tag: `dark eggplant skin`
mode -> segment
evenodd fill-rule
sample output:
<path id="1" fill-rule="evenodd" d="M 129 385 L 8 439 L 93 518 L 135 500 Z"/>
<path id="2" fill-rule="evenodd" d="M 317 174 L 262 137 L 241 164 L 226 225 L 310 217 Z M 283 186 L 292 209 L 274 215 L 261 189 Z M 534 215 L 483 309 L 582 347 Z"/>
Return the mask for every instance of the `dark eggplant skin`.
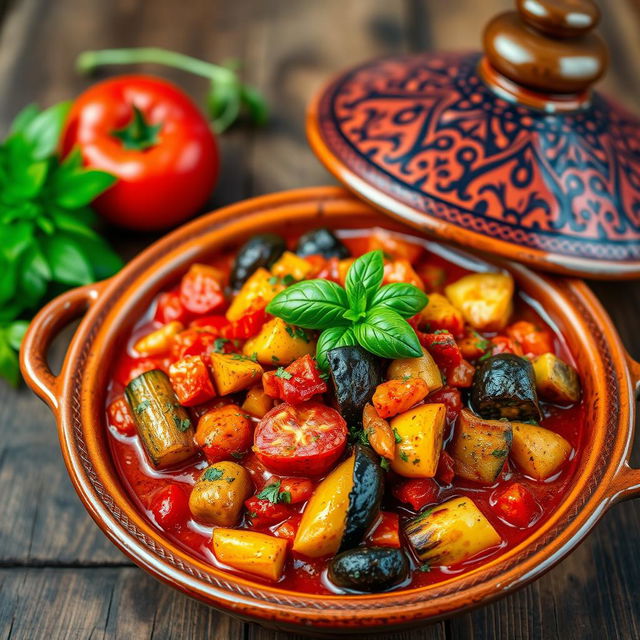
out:
<path id="1" fill-rule="evenodd" d="M 540 420 L 541 416 L 536 389 L 535 377 L 532 365 L 528 359 L 511 354 L 500 354 L 491 357 L 481 363 L 476 370 L 471 389 L 471 405 L 475 413 L 484 418 L 493 419 L 526 420 L 531 419 Z"/>
<path id="2" fill-rule="evenodd" d="M 351 254 L 348 248 L 327 228 L 320 228 L 308 232 L 304 234 L 299 238 L 296 249 L 296 254 L 302 257 L 312 255 L 321 255 L 326 258 L 336 257 L 340 259 L 349 258 Z"/>
<path id="3" fill-rule="evenodd" d="M 377 386 L 383 382 L 383 360 L 358 346 L 345 346 L 333 349 L 327 352 L 327 357 L 337 408 L 340 413 L 350 426 L 358 427 L 362 425 L 362 413 L 365 405 L 370 401 Z"/>
<path id="4" fill-rule="evenodd" d="M 285 240 L 280 235 L 269 233 L 254 235 L 239 250 L 236 255 L 230 277 L 230 283 L 233 290 L 238 290 L 251 275 L 260 267 L 270 268 L 286 250 Z"/>
<path id="5" fill-rule="evenodd" d="M 339 587 L 362 592 L 378 592 L 386 590 L 399 584 L 407 578 L 409 573 L 409 563 L 405 554 L 399 549 L 376 547 L 355 548 L 338 554 L 328 563 L 328 576 L 332 583 Z"/>
<path id="6" fill-rule="evenodd" d="M 353 487 L 349 495 L 349 504 L 347 512 L 345 529 L 339 550 L 341 552 L 356 547 L 364 538 L 379 515 L 380 507 L 384 492 L 384 474 L 377 457 L 370 448 L 360 445 L 355 445 L 354 453 Z"/>

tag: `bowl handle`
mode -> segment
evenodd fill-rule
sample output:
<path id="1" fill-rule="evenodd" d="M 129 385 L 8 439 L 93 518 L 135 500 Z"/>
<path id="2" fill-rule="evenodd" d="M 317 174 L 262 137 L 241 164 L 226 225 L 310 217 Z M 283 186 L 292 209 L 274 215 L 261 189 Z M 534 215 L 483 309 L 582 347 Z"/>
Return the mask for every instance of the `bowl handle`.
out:
<path id="1" fill-rule="evenodd" d="M 20 360 L 21 370 L 26 382 L 35 393 L 57 414 L 59 405 L 58 376 L 53 374 L 47 361 L 48 348 L 53 340 L 65 326 L 85 313 L 98 298 L 100 293 L 108 281 L 104 281 L 84 286 L 70 290 L 55 298 L 42 308 L 31 322 L 23 340 L 20 352 Z"/>

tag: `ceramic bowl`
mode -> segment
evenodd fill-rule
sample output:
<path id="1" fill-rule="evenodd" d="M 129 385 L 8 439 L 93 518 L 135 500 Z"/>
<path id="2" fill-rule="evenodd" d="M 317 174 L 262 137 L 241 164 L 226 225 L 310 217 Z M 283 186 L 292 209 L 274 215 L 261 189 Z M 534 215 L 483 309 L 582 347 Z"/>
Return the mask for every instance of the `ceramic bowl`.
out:
<path id="1" fill-rule="evenodd" d="M 199 218 L 152 245 L 110 280 L 69 291 L 51 302 L 34 319 L 24 341 L 20 362 L 27 383 L 50 407 L 56 417 L 63 456 L 74 486 L 89 513 L 107 536 L 139 566 L 166 583 L 225 612 L 275 628 L 306 633 L 328 634 L 402 629 L 435 620 L 505 595 L 541 575 L 574 548 L 613 503 L 640 491 L 640 471 L 629 468 L 628 462 L 634 427 L 634 394 L 640 378 L 640 365 L 629 359 L 607 314 L 584 283 L 574 279 L 552 279 L 515 264 L 496 260 L 495 264 L 510 269 L 521 289 L 540 303 L 566 339 L 579 367 L 588 412 L 578 473 L 560 505 L 547 522 L 521 544 L 472 571 L 428 587 L 366 596 L 341 595 L 321 596 L 290 592 L 228 574 L 194 558 L 170 542 L 137 511 L 120 481 L 111 458 L 104 418 L 105 390 L 114 354 L 131 328 L 159 290 L 176 280 L 190 263 L 237 244 L 258 231 L 302 231 L 313 227 L 362 228 L 377 225 L 394 229 L 403 228 L 339 188 L 323 187 L 284 192 L 245 201 Z M 80 315 L 85 315 L 71 342 L 60 375 L 53 375 L 46 362 L 47 347 L 59 330 Z"/>

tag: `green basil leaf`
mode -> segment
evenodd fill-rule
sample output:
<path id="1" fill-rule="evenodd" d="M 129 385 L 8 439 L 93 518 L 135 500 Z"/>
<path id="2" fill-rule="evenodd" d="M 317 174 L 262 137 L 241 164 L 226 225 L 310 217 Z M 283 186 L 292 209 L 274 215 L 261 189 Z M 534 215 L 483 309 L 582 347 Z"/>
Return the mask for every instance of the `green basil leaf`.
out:
<path id="1" fill-rule="evenodd" d="M 267 103 L 261 94 L 255 89 L 249 86 L 245 85 L 241 87 L 241 97 L 242 103 L 247 109 L 250 119 L 255 125 L 262 126 L 267 122 L 269 113 Z"/>
<path id="2" fill-rule="evenodd" d="M 353 306 L 359 293 L 359 285 L 365 288 L 366 293 L 367 305 L 369 304 L 383 281 L 384 269 L 383 253 L 379 249 L 365 254 L 356 259 L 350 267 L 346 277 L 345 287 L 349 300 L 350 306 Z"/>
<path id="3" fill-rule="evenodd" d="M 33 149 L 33 157 L 38 160 L 42 160 L 55 153 L 57 149 L 64 122 L 71 106 L 71 102 L 62 102 L 41 112 L 28 123 L 21 132 L 25 138 L 31 145 Z"/>
<path id="4" fill-rule="evenodd" d="M 2 242 L 0 245 L 0 251 L 10 260 L 16 260 L 29 246 L 33 244 L 34 226 L 31 222 L 25 221 L 18 221 L 8 225 L 2 229 Z"/>
<path id="5" fill-rule="evenodd" d="M 42 253 L 35 243 L 21 259 L 19 269 L 19 281 L 20 289 L 25 298 L 26 306 L 34 306 L 45 296 L 48 284 L 52 276 L 51 270 Z"/>
<path id="6" fill-rule="evenodd" d="M 84 238 L 80 239 L 80 246 L 91 265 L 95 280 L 101 280 L 110 277 L 119 271 L 123 265 L 123 260 L 109 246 L 101 237 L 97 236 L 94 238 Z"/>
<path id="7" fill-rule="evenodd" d="M 20 133 L 39 115 L 40 111 L 39 107 L 35 104 L 30 104 L 25 107 L 17 114 L 12 123 L 10 129 L 9 134 L 12 135 Z"/>
<path id="8" fill-rule="evenodd" d="M 57 228 L 70 233 L 93 239 L 100 236 L 88 225 L 91 223 L 85 222 L 87 218 L 81 214 L 82 211 L 92 211 L 86 207 L 83 209 L 76 209 L 71 212 L 56 208 L 52 208 L 49 212 L 53 221 Z"/>
<path id="9" fill-rule="evenodd" d="M 426 294 L 415 286 L 407 283 L 394 283 L 384 286 L 379 289 L 374 296 L 371 302 L 371 308 L 376 308 L 381 307 L 390 309 L 396 312 L 404 318 L 408 318 L 413 316 L 422 310 L 428 303 L 428 298 Z"/>
<path id="10" fill-rule="evenodd" d="M 324 370 L 328 369 L 327 352 L 335 348 L 345 346 L 356 346 L 356 339 L 351 327 L 333 327 L 324 330 L 319 336 L 316 349 L 316 359 L 319 367 Z"/>
<path id="11" fill-rule="evenodd" d="M 21 343 L 29 325 L 29 322 L 25 321 L 17 321 L 12 323 L 5 329 L 5 333 L 9 346 L 18 351 L 19 351 Z"/>
<path id="12" fill-rule="evenodd" d="M 20 375 L 18 357 L 17 353 L 11 347 L 8 341 L 5 330 L 0 329 L 0 377 L 4 378 L 11 384 L 16 387 L 17 387 L 20 380 Z"/>
<path id="13" fill-rule="evenodd" d="M 5 304 L 11 300 L 16 292 L 18 282 L 17 273 L 17 261 L 8 259 L 0 252 L 0 307 L 4 308 Z"/>
<path id="14" fill-rule="evenodd" d="M 281 318 L 286 322 L 308 329 L 325 329 L 330 327 L 343 326 L 351 324 L 342 315 L 349 309 L 346 292 L 337 284 L 329 280 L 318 279 L 309 280 L 294 284 L 278 294 L 269 304 L 266 309 L 268 313 Z"/>
<path id="15" fill-rule="evenodd" d="M 377 308 L 369 311 L 364 321 L 354 326 L 355 337 L 360 345 L 372 353 L 381 357 L 388 358 L 418 357 L 422 355 L 420 344 L 415 332 L 407 322 L 397 313 L 391 309 Z"/>
<path id="16" fill-rule="evenodd" d="M 116 177 L 106 172 L 94 170 L 88 170 L 68 175 L 63 179 L 59 180 L 56 186 L 56 194 L 55 199 L 56 203 L 63 207 L 70 209 L 86 206 L 116 182 Z"/>
<path id="17" fill-rule="evenodd" d="M 66 235 L 57 234 L 42 239 L 44 254 L 52 272 L 53 280 L 63 284 L 75 286 L 87 284 L 93 281 L 93 272 L 91 265 L 84 252 L 80 243 Z"/>

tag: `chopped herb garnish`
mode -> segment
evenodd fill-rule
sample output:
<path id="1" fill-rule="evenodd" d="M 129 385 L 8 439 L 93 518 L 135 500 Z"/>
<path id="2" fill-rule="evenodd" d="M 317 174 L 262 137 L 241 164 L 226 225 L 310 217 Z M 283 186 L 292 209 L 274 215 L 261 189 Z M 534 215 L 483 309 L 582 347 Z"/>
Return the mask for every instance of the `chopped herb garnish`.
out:
<path id="1" fill-rule="evenodd" d="M 202 475 L 202 479 L 208 481 L 214 481 L 218 480 L 223 477 L 223 471 L 217 468 L 213 467 L 208 467 Z"/>
<path id="2" fill-rule="evenodd" d="M 402 451 L 399 453 L 399 457 L 405 462 L 408 462 L 408 456 L 406 452 Z"/>
<path id="3" fill-rule="evenodd" d="M 430 572 L 431 570 L 431 568 L 429 564 L 428 563 L 424 563 L 419 567 L 418 566 L 417 571 L 424 572 Z"/>
<path id="4" fill-rule="evenodd" d="M 231 456 L 236 459 L 241 459 L 243 458 L 245 454 L 244 452 L 239 452 L 235 451 L 231 453 Z"/>
<path id="5" fill-rule="evenodd" d="M 186 418 L 183 419 L 176 415 L 173 417 L 176 428 L 182 432 L 186 431 L 191 427 L 191 423 L 190 419 Z"/>
<path id="6" fill-rule="evenodd" d="M 393 430 L 395 441 L 396 443 L 400 443 L 402 442 L 402 438 L 396 428 L 393 429 Z"/>
<path id="7" fill-rule="evenodd" d="M 277 285 L 279 281 L 279 279 L 277 276 L 273 276 L 268 279 L 268 283 L 273 286 Z"/>
<path id="8" fill-rule="evenodd" d="M 277 378 L 278 377 L 286 380 L 290 380 L 293 376 L 292 374 L 282 367 L 280 367 L 276 370 L 275 374 Z"/>
<path id="9" fill-rule="evenodd" d="M 213 344 L 213 348 L 214 352 L 219 353 L 223 353 L 224 351 L 224 347 L 228 342 L 229 344 L 230 340 L 225 338 L 216 338 Z"/>
<path id="10" fill-rule="evenodd" d="M 285 328 L 286 331 L 292 338 L 296 336 L 292 327 L 288 325 L 286 325 Z"/>
<path id="11" fill-rule="evenodd" d="M 148 409 L 150 405 L 150 401 L 149 399 L 145 399 L 140 402 L 135 408 L 135 413 L 138 415 L 142 414 L 142 413 Z"/>
<path id="12" fill-rule="evenodd" d="M 501 458 L 506 456 L 509 452 L 505 449 L 494 449 L 496 450 L 492 451 L 491 455 L 497 458 Z"/>
<path id="13" fill-rule="evenodd" d="M 420 458 L 415 458 L 412 462 L 412 464 L 417 465 L 420 463 Z"/>
<path id="14" fill-rule="evenodd" d="M 276 363 L 280 361 L 280 358 L 273 354 L 271 358 L 274 363 Z"/>
<path id="15" fill-rule="evenodd" d="M 280 502 L 285 503 L 291 503 L 291 496 L 290 492 L 280 492 L 281 483 L 279 480 L 274 483 L 267 485 L 257 494 L 257 498 L 267 500 L 275 504 Z"/>
<path id="16" fill-rule="evenodd" d="M 279 497 L 279 501 L 283 503 L 290 504 L 291 502 L 291 493 L 287 491 L 283 492 L 280 492 Z"/>
<path id="17" fill-rule="evenodd" d="M 381 458 L 380 462 L 380 466 L 384 469 L 382 470 L 388 471 L 390 468 L 390 462 L 389 460 L 385 458 Z"/>
<path id="18" fill-rule="evenodd" d="M 296 279 L 290 274 L 286 274 L 282 279 L 282 284 L 287 287 L 295 283 Z"/>
<path id="19" fill-rule="evenodd" d="M 409 374 L 405 374 L 404 376 L 403 374 L 402 381 L 405 382 L 406 382 L 412 378 L 413 377 Z"/>
<path id="20" fill-rule="evenodd" d="M 234 482 L 236 478 L 228 476 L 228 477 L 225 478 L 226 482 L 230 484 Z"/>

